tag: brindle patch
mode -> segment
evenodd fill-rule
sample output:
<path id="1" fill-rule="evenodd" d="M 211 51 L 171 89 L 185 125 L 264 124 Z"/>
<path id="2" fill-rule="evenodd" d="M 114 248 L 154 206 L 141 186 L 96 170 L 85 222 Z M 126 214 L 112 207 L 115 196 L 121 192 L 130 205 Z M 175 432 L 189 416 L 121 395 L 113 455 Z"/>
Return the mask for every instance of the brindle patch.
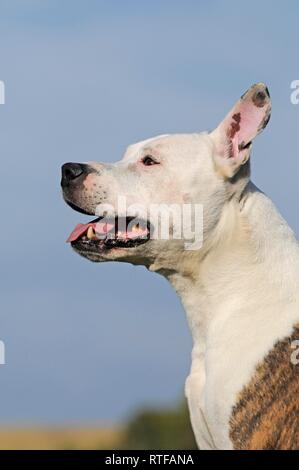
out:
<path id="1" fill-rule="evenodd" d="M 237 404 L 233 409 L 230 421 L 230 437 L 235 449 L 260 450 L 272 449 L 283 450 L 292 450 L 299 449 L 299 364 L 295 365 L 290 361 L 293 350 L 291 346 L 292 341 L 299 339 L 299 324 L 294 327 L 292 335 L 276 343 L 263 362 L 258 365 L 254 376 L 248 385 L 244 387 L 239 396 Z"/>
<path id="2" fill-rule="evenodd" d="M 235 113 L 232 117 L 233 121 L 231 123 L 228 133 L 228 137 L 231 139 L 233 139 L 236 133 L 239 132 L 240 128 L 241 116 L 240 111 L 239 113 Z"/>

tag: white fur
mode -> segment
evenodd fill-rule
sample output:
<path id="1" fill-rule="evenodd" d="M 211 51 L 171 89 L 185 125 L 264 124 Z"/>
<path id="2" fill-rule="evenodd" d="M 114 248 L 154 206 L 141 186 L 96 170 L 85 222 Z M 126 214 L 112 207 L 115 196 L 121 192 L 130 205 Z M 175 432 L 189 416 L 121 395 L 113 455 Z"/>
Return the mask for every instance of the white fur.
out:
<path id="1" fill-rule="evenodd" d="M 195 437 L 200 448 L 230 449 L 232 445 L 229 436 L 229 418 L 239 392 L 252 376 L 257 365 L 278 340 L 290 334 L 294 324 L 299 321 L 298 293 L 299 289 L 299 250 L 293 233 L 279 214 L 271 201 L 252 184 L 247 176 L 233 183 L 221 172 L 222 156 L 226 174 L 234 174 L 249 157 L 245 149 L 238 160 L 229 160 L 225 149 L 219 150 L 219 142 L 225 146 L 225 134 L 219 136 L 219 127 L 216 133 L 163 136 L 141 142 L 130 147 L 122 161 L 112 166 L 94 165 L 102 171 L 95 179 L 106 190 L 108 203 L 115 204 L 117 195 L 125 195 L 129 203 L 141 203 L 145 205 L 168 202 L 177 203 L 189 202 L 202 204 L 204 208 L 204 241 L 202 249 L 195 251 L 185 251 L 183 243 L 168 240 L 152 240 L 138 248 L 113 250 L 100 256 L 98 261 L 117 260 L 144 265 L 168 278 L 182 300 L 193 337 L 192 366 L 186 382 L 186 391 Z M 147 154 L 151 154 L 159 160 L 160 164 L 144 168 L 140 159 Z"/>

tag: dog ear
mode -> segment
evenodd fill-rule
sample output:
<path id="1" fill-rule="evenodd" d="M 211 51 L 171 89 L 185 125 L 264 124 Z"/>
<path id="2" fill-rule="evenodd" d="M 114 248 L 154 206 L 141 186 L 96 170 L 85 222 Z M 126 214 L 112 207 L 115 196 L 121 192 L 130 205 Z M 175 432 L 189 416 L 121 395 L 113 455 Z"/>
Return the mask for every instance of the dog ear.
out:
<path id="1" fill-rule="evenodd" d="M 210 134 L 214 141 L 215 145 L 215 161 L 220 170 L 226 177 L 230 177 L 234 176 L 240 167 L 248 161 L 251 149 L 252 141 L 266 126 L 269 121 L 271 112 L 271 100 L 266 84 L 259 83 L 252 86 L 240 99 L 216 129 Z"/>

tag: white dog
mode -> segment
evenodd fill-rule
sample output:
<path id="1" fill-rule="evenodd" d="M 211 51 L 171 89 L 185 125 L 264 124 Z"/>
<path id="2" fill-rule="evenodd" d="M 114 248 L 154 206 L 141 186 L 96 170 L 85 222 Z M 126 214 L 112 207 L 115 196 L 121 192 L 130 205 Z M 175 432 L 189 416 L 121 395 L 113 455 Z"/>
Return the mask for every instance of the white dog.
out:
<path id="1" fill-rule="evenodd" d="M 212 133 L 206 133 L 159 136 L 130 146 L 121 161 L 113 165 L 98 163 L 81 164 L 67 163 L 62 167 L 62 184 L 64 199 L 71 207 L 84 213 L 103 216 L 88 224 L 79 224 L 68 238 L 76 252 L 93 261 L 123 261 L 146 266 L 151 271 L 160 273 L 168 279 L 182 300 L 193 337 L 192 366 L 185 387 L 193 429 L 200 449 L 299 449 L 299 366 L 295 350 L 299 334 L 299 250 L 293 233 L 269 199 L 250 182 L 250 155 L 253 138 L 268 124 L 271 108 L 269 92 L 264 84 L 260 83 L 251 87 L 241 98 L 217 128 Z M 137 214 L 132 209 L 137 204 L 148 209 L 153 204 L 175 204 L 178 209 L 186 204 L 203 206 L 202 247 L 188 250 L 184 239 L 151 237 L 153 219 L 141 217 L 139 223 L 132 223 Z M 117 207 L 120 195 L 125 199 L 131 213 L 119 211 L 114 219 L 109 208 Z M 169 235 L 173 234 L 173 224 L 170 224 Z"/>

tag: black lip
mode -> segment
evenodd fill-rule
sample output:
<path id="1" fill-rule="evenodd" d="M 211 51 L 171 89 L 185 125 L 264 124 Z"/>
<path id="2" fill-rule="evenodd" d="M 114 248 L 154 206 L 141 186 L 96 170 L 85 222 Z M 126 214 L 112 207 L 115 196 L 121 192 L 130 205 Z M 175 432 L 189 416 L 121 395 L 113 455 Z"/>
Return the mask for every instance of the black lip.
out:
<path id="1" fill-rule="evenodd" d="M 146 243 L 149 241 L 149 237 L 145 238 L 137 238 L 134 240 L 130 240 L 124 241 L 120 240 L 112 239 L 97 241 L 92 240 L 88 241 L 77 240 L 73 242 L 71 242 L 71 246 L 76 249 L 77 249 L 81 252 L 87 251 L 88 252 L 100 253 L 100 252 L 105 250 L 108 251 L 113 248 L 134 248 Z"/>
<path id="2" fill-rule="evenodd" d="M 81 208 L 75 204 L 69 201 L 65 198 L 64 198 L 66 203 L 74 210 L 85 215 L 95 216 L 95 214 L 94 212 L 90 212 L 85 210 Z"/>
<path id="3" fill-rule="evenodd" d="M 133 239 L 109 238 L 94 240 L 83 240 L 80 238 L 72 242 L 71 241 L 71 246 L 77 251 L 82 254 L 87 253 L 100 254 L 101 252 L 108 251 L 114 248 L 135 248 L 146 243 L 150 240 L 150 236 L 152 232 L 152 227 L 149 221 L 144 220 L 143 222 L 147 224 L 148 234 L 146 237 L 137 237 Z M 132 217 L 126 217 L 127 224 L 135 218 Z M 102 218 L 98 218 L 92 222 L 96 222 Z M 116 222 L 117 225 L 117 219 Z"/>

